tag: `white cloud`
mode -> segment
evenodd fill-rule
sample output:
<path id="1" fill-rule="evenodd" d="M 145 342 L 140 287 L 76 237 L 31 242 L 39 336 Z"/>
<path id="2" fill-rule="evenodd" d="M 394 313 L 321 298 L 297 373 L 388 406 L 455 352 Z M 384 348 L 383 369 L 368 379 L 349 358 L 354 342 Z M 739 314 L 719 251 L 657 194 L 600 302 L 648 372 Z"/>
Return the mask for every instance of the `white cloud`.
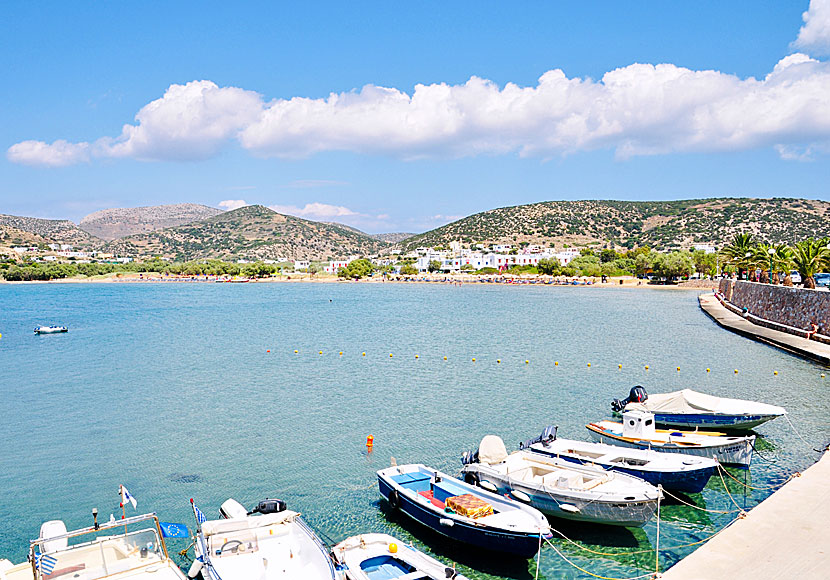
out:
<path id="1" fill-rule="evenodd" d="M 830 54 L 830 0 L 811 0 L 809 9 L 801 15 L 805 23 L 800 30 L 797 39 L 793 42 L 793 46 L 811 53 L 823 55 Z"/>
<path id="2" fill-rule="evenodd" d="M 248 205 L 246 201 L 241 199 L 236 200 L 230 199 L 219 202 L 218 206 L 226 210 L 232 210 L 240 208 Z"/>
<path id="3" fill-rule="evenodd" d="M 290 205 L 273 205 L 268 207 L 276 212 L 316 220 L 329 220 L 337 218 L 361 216 L 363 215 L 346 207 L 327 204 L 316 202 L 308 203 L 302 208 Z"/>
<path id="4" fill-rule="evenodd" d="M 89 161 L 90 157 L 89 144 L 85 142 L 77 143 L 70 143 L 64 140 L 58 140 L 50 144 L 39 141 L 28 140 L 12 145 L 7 152 L 7 158 L 14 163 L 37 166 L 58 167 L 66 166 Z"/>
<path id="5" fill-rule="evenodd" d="M 569 78 L 559 68 L 543 74 L 535 86 L 523 87 L 510 83 L 502 87 L 476 76 L 461 85 L 417 85 L 411 95 L 396 89 L 368 85 L 355 92 L 332 94 L 324 99 L 293 98 L 265 103 L 257 93 L 204 81 L 171 86 L 163 97 L 138 111 L 136 125 L 127 125 L 117 139 L 101 138 L 95 144 L 25 141 L 9 148 L 10 161 L 47 165 L 63 165 L 88 160 L 90 156 L 177 160 L 209 157 L 235 138 L 243 148 L 260 157 L 296 158 L 334 150 L 396 156 L 404 159 L 512 154 L 548 158 L 597 149 L 614 150 L 618 158 L 685 152 L 738 151 L 761 148 L 808 148 L 830 139 L 830 64 L 797 52 L 780 60 L 764 79 L 744 78 L 712 70 L 696 71 L 670 64 L 634 64 L 605 73 L 601 79 Z M 339 183 L 322 180 L 300 180 L 292 187 L 316 187 Z"/>

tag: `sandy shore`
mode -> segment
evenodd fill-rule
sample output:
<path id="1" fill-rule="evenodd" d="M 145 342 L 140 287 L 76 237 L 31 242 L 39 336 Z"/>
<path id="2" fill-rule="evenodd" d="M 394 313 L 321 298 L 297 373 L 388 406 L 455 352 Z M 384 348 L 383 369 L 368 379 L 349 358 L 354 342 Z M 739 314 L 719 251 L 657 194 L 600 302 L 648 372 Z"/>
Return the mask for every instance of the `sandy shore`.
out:
<path id="1" fill-rule="evenodd" d="M 376 277 L 358 280 L 346 280 L 333 276 L 298 273 L 259 279 L 227 279 L 210 276 L 167 276 L 150 273 L 115 273 L 107 275 L 90 277 L 77 277 L 43 281 L 0 282 L 0 284 L 63 284 L 96 283 L 174 284 L 179 283 L 317 283 L 368 284 L 429 284 L 478 285 L 487 284 L 507 286 L 562 286 L 588 288 L 621 288 L 696 290 L 715 289 L 718 284 L 718 280 L 693 280 L 674 285 L 650 284 L 646 281 L 631 277 L 611 277 L 603 284 L 599 278 L 574 278 L 535 276 L 531 275 L 515 276 L 431 275 L 413 276 L 409 278 L 394 276 L 383 278 Z"/>

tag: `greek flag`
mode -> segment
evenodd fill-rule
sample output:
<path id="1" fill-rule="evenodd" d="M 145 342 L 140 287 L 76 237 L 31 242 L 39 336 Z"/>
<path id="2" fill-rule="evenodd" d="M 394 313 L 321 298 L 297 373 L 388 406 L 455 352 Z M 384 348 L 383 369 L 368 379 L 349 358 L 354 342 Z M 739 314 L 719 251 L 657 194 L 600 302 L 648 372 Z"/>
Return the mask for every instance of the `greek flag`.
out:
<path id="1" fill-rule="evenodd" d="M 198 523 L 201 524 L 205 522 L 206 522 L 206 518 L 202 511 L 194 504 L 193 505 L 194 513 Z"/>
<path id="2" fill-rule="evenodd" d="M 49 575 L 52 573 L 57 563 L 57 559 L 51 556 L 45 554 L 41 554 L 37 553 L 35 557 L 36 557 L 36 568 L 42 571 L 44 574 Z"/>

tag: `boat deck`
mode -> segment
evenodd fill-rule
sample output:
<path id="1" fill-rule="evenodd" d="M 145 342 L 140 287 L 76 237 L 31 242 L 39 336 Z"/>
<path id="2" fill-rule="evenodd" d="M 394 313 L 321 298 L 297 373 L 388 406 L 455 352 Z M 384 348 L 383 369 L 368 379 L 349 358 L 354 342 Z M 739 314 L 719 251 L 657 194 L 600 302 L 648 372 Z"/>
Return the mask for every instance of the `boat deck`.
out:
<path id="1" fill-rule="evenodd" d="M 830 476 L 830 453 L 825 453 L 818 463 L 806 470 L 801 476 L 792 480 L 748 513 L 746 518 L 738 521 L 663 574 L 663 580 L 691 580 L 727 578 L 731 580 L 758 580 L 762 578 L 787 578 L 814 579 L 827 578 L 830 567 L 830 537 L 827 533 L 827 523 L 830 519 L 830 487 L 826 484 Z"/>

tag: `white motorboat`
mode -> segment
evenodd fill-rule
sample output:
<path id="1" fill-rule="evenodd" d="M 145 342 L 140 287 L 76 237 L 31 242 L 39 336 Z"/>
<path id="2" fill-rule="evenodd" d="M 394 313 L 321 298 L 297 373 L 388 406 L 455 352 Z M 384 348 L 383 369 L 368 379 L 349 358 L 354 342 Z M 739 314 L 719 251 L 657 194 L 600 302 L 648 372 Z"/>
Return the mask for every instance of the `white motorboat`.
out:
<path id="1" fill-rule="evenodd" d="M 676 453 L 713 458 L 725 465 L 732 465 L 748 468 L 750 464 L 754 445 L 755 436 L 728 436 L 722 433 L 699 431 L 661 430 L 656 429 L 653 413 L 637 410 L 623 411 L 622 422 L 602 421 L 586 425 L 594 439 L 599 442 L 640 449 L 651 449 L 662 452 Z"/>
<path id="2" fill-rule="evenodd" d="M 201 522 L 197 531 L 195 549 L 197 557 L 187 575 L 194 579 L 198 574 L 205 580 L 337 580 L 338 576 L 328 551 L 316 535 L 301 518 L 299 513 L 286 509 L 285 503 L 280 500 L 266 499 L 249 512 L 235 500 L 229 498 L 220 508 L 222 519 Z"/>
<path id="3" fill-rule="evenodd" d="M 669 427 L 713 429 L 726 430 L 749 430 L 775 418 L 786 415 L 786 410 L 782 407 L 765 403 L 713 396 L 688 389 L 667 393 L 648 395 L 642 386 L 635 386 L 631 390 L 628 398 L 612 401 L 611 407 L 614 412 L 619 413 L 625 410 L 641 410 L 653 413 L 656 424 Z"/>
<path id="4" fill-rule="evenodd" d="M 703 489 L 717 468 L 717 462 L 713 459 L 702 457 L 692 457 L 659 452 L 654 450 L 629 448 L 608 444 L 559 438 L 556 427 L 546 427 L 541 436 L 520 444 L 520 448 L 547 456 L 560 458 L 573 463 L 597 466 L 609 470 L 618 471 L 642 479 L 655 486 L 661 485 L 666 489 L 688 493 L 698 493 Z"/>
<path id="5" fill-rule="evenodd" d="M 458 574 L 454 568 L 446 566 L 437 560 L 387 534 L 370 533 L 351 537 L 334 546 L 332 553 L 345 575 L 346 580 L 394 580 L 398 579 L 419 580 L 468 580 L 465 576 Z"/>
<path id="6" fill-rule="evenodd" d="M 92 580 L 106 578 L 110 580 L 186 580 L 185 576 L 168 555 L 156 514 L 147 514 L 123 519 L 68 532 L 63 520 L 46 521 L 41 528 L 39 538 L 30 542 L 29 561 L 13 566 L 6 560 L 0 560 L 0 580 L 51 580 L 57 578 Z"/>
<path id="7" fill-rule="evenodd" d="M 64 326 L 56 326 L 39 326 L 34 329 L 34 334 L 52 334 L 63 333 L 68 332 L 68 328 Z"/>
<path id="8" fill-rule="evenodd" d="M 492 434 L 484 437 L 476 454 L 465 454 L 463 473 L 466 481 L 525 503 L 548 515 L 573 520 L 621 526 L 640 527 L 649 521 L 656 510 L 661 493 L 655 486 L 633 476 L 605 470 L 600 467 L 577 464 L 523 449 L 508 455 L 502 439 Z"/>

